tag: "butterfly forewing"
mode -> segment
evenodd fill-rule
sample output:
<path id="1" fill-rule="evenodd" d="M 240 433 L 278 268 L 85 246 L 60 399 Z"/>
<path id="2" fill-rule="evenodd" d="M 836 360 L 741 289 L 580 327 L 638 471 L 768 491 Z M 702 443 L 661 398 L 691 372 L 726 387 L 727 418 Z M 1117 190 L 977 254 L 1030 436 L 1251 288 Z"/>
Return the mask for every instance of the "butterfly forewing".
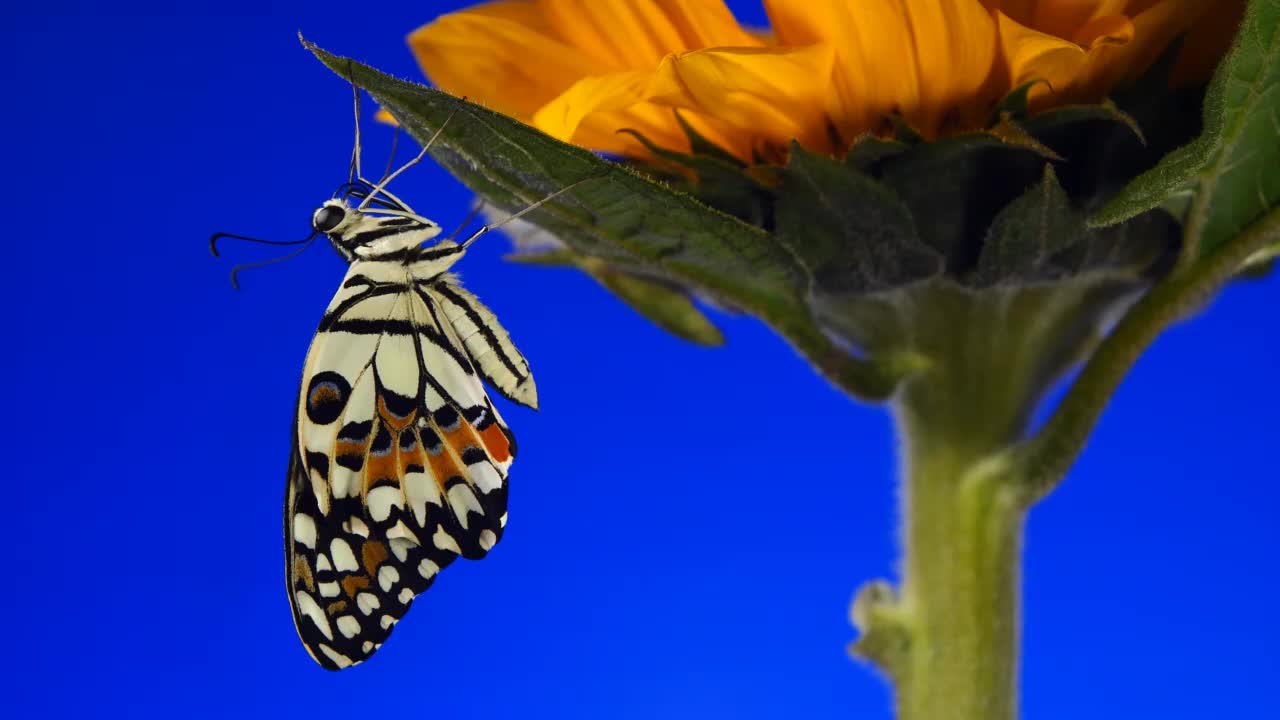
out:
<path id="1" fill-rule="evenodd" d="M 515 452 L 512 436 L 488 398 L 480 379 L 481 374 L 510 396 L 533 398 L 527 365 L 490 312 L 441 274 L 407 260 L 356 260 L 327 311 L 307 356 L 299 395 L 284 518 L 288 590 L 299 635 L 315 660 L 328 669 L 340 669 L 364 660 L 382 644 L 415 596 L 428 588 L 439 571 L 459 556 L 480 559 L 500 540 L 507 514 L 506 474 Z M 485 314 L 461 311 L 468 299 Z M 494 362 L 502 363 L 505 374 L 495 375 Z M 441 296 L 440 285 L 453 295 Z"/>

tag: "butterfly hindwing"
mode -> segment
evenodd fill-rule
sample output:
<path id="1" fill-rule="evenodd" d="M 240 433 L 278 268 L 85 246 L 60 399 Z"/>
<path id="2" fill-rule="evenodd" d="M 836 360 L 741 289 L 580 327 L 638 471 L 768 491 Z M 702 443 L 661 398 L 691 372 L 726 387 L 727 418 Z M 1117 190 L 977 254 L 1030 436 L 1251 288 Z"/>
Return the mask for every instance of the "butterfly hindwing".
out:
<path id="1" fill-rule="evenodd" d="M 286 570 L 292 607 L 299 634 L 312 656 L 325 668 L 340 669 L 364 660 L 381 645 L 412 602 L 456 556 L 480 559 L 500 540 L 506 521 L 507 473 L 515 451 L 513 438 L 486 395 L 468 347 L 430 287 L 435 278 L 417 278 L 405 262 L 355 261 L 326 313 L 309 351 L 300 390 L 285 509 Z"/>

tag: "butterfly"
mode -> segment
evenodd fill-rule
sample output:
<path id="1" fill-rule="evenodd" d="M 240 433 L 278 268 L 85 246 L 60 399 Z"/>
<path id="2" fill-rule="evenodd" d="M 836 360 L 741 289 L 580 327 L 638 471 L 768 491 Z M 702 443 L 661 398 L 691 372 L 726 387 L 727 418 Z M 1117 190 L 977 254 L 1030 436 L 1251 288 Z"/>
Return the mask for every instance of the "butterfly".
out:
<path id="1" fill-rule="evenodd" d="M 312 237 L 291 244 L 309 244 L 324 235 L 348 264 L 342 283 L 325 311 L 306 356 L 296 404 L 284 503 L 284 546 L 286 587 L 297 632 L 309 654 L 325 669 L 337 670 L 359 664 L 378 650 L 414 601 L 455 558 L 482 559 L 500 540 L 507 522 L 507 475 L 518 448 L 512 434 L 486 392 L 484 383 L 515 403 L 537 409 L 537 390 L 527 362 L 493 314 L 449 272 L 474 240 L 503 223 L 483 227 L 461 243 L 451 237 L 424 247 L 441 233 L 440 225 L 418 214 L 385 188 L 388 182 L 422 159 L 448 123 L 447 119 L 413 160 L 374 184 L 360 176 L 359 99 L 356 95 L 356 145 L 347 182 L 312 214 Z M 570 185 L 502 221 L 514 220 L 569 189 Z M 220 232 L 219 237 L 257 240 Z"/>

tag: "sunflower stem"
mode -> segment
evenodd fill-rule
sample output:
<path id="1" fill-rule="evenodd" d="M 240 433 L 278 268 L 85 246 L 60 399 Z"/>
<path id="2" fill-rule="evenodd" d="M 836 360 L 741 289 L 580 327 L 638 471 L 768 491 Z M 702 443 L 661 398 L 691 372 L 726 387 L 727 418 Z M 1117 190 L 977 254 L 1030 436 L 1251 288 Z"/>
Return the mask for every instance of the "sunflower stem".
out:
<path id="1" fill-rule="evenodd" d="M 975 291 L 945 282 L 921 284 L 897 296 L 886 295 L 864 306 L 843 306 L 844 331 L 869 346 L 890 347 L 915 359 L 911 373 L 899 382 L 892 403 L 902 449 L 902 540 L 901 583 L 897 590 L 884 581 L 871 582 L 859 592 L 851 614 L 861 634 L 851 651 L 877 664 L 894 681 L 900 720 L 1012 720 L 1016 713 L 1020 554 L 1026 506 L 1021 503 L 1024 467 L 1013 461 L 1036 404 L 1046 388 L 1095 343 L 1097 321 L 1133 292 L 1134 286 L 1097 280 L 1063 282 L 1031 288 L 997 288 Z"/>
<path id="2" fill-rule="evenodd" d="M 969 333 L 949 333 L 956 340 L 949 361 L 908 380 L 894 400 L 894 412 L 902 445 L 902 582 L 895 604 L 873 603 L 861 646 L 874 652 L 877 642 L 889 649 L 877 660 L 895 680 L 899 720 L 1013 720 L 1016 709 L 1020 553 L 1024 511 L 1017 501 L 1008 450 L 1027 415 L 1026 387 L 1008 380 L 996 359 L 1004 354 L 982 352 L 991 342 L 973 342 Z M 986 303 L 976 300 L 965 327 L 982 338 L 982 322 L 998 318 Z"/>
<path id="3" fill-rule="evenodd" d="M 903 496 L 906 546 L 899 612 L 906 618 L 909 653 L 899 661 L 895 674 L 898 720 L 1012 720 L 1016 714 L 1019 613 L 1020 558 L 1024 513 L 1008 490 L 1008 463 L 998 454 L 984 457 L 951 436 L 938 436 L 920 427 L 908 431 L 912 459 L 907 469 Z"/>

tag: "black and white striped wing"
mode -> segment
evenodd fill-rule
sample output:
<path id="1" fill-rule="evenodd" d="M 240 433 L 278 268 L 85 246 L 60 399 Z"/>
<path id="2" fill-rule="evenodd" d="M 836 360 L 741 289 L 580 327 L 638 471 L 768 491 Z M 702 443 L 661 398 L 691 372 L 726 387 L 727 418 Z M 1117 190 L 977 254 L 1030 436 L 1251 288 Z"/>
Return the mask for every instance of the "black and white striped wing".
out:
<path id="1" fill-rule="evenodd" d="M 527 362 L 512 342 L 504 328 L 499 324 L 495 315 L 472 294 L 459 285 L 455 276 L 445 274 L 429 285 L 429 294 L 443 310 L 444 315 L 456 334 L 456 338 L 471 358 L 475 368 L 490 385 L 512 401 L 534 409 L 538 407 L 537 391 Z"/>
<path id="2" fill-rule="evenodd" d="M 309 351 L 302 379 L 288 481 L 284 522 L 287 584 L 297 631 L 311 655 L 326 669 L 341 669 L 366 659 L 383 643 L 416 596 L 430 586 L 439 571 L 459 556 L 480 559 L 501 539 L 507 511 L 507 472 L 515 452 L 514 440 L 490 402 L 467 353 L 460 348 L 435 296 L 411 280 L 403 263 L 362 261 L 352 264 L 344 284 L 327 311 Z"/>

